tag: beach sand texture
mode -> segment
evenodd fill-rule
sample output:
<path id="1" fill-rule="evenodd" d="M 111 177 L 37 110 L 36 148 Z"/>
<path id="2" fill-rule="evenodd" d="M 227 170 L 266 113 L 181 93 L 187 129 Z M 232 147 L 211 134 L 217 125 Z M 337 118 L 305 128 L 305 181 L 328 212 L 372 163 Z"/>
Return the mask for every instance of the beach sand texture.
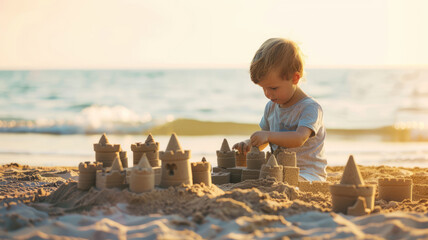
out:
<path id="1" fill-rule="evenodd" d="M 269 179 L 247 180 L 239 183 L 207 186 L 198 184 L 190 186 L 184 185 L 163 189 L 157 188 L 150 192 L 138 194 L 131 192 L 127 189 L 103 189 L 91 188 L 88 192 L 77 189 L 78 169 L 73 167 L 34 167 L 10 164 L 0 167 L 0 217 L 0 238 L 20 238 L 51 239 L 57 237 L 66 237 L 100 239 L 122 239 L 126 238 L 159 239 L 269 239 L 313 237 L 319 239 L 351 238 L 364 239 L 428 239 L 428 168 L 378 167 L 360 166 L 361 173 L 366 183 L 376 184 L 379 177 L 404 177 L 414 180 L 413 201 L 407 200 L 400 202 L 380 200 L 376 191 L 374 212 L 367 216 L 355 217 L 331 212 L 331 195 L 326 191 L 317 192 L 309 187 L 306 191 Z M 344 166 L 328 167 L 328 183 L 338 183 L 342 176 Z"/>

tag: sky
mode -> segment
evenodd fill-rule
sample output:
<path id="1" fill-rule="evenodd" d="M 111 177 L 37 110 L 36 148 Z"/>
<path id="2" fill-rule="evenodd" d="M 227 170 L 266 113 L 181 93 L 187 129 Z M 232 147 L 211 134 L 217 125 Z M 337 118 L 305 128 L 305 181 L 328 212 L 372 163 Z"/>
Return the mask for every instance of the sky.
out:
<path id="1" fill-rule="evenodd" d="M 323 0 L 282 1 L 220 0 L 210 1 L 196 0 L 45 0 L 0 0 L 0 69 L 136 69 L 159 68 L 247 68 L 255 52 L 266 39 L 273 37 L 282 37 L 292 39 L 300 44 L 308 67 L 386 67 L 409 66 L 428 67 L 428 0 L 357 0 Z"/>

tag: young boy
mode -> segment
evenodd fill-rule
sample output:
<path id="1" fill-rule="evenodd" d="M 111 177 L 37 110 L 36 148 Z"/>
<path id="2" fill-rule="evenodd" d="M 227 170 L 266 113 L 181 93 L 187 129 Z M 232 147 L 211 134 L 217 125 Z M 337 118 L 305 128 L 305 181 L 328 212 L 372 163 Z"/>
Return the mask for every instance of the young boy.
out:
<path id="1" fill-rule="evenodd" d="M 262 130 L 256 132 L 251 135 L 250 139 L 235 144 L 233 148 L 241 151 L 248 152 L 252 146 L 257 146 L 262 151 L 269 143 L 271 146 L 271 150 L 274 151 L 278 148 L 282 148 L 288 151 L 296 152 L 297 160 L 297 164 L 300 169 L 300 180 L 317 181 L 325 181 L 326 177 L 326 168 L 327 162 L 324 156 L 324 149 L 325 129 L 323 123 L 323 112 L 321 106 L 312 98 L 302 91 L 298 85 L 299 81 L 303 75 L 303 63 L 302 54 L 297 44 L 289 40 L 277 38 L 272 38 L 263 43 L 256 53 L 252 61 L 250 69 L 251 79 L 254 83 L 262 87 L 265 95 L 270 100 L 265 107 L 264 114 L 259 124 Z"/>

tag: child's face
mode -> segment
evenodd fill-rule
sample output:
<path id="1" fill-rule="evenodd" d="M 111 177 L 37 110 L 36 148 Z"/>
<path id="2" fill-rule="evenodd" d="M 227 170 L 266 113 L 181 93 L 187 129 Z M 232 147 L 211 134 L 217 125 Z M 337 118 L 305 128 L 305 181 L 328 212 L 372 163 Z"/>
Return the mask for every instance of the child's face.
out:
<path id="1" fill-rule="evenodd" d="M 288 102 L 292 97 L 297 87 L 298 79 L 295 81 L 296 76 L 291 79 L 286 79 L 286 77 L 281 77 L 278 70 L 275 69 L 268 72 L 264 78 L 257 84 L 262 87 L 265 95 L 270 100 L 275 103 L 280 104 L 280 107 Z"/>

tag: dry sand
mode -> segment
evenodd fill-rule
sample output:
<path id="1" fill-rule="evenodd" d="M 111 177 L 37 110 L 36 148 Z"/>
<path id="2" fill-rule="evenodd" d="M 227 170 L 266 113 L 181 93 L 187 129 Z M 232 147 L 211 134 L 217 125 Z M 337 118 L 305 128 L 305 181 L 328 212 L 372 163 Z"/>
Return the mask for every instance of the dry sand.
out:
<path id="1" fill-rule="evenodd" d="M 376 183 L 378 177 L 406 177 L 414 180 L 414 201 L 388 202 L 376 198 L 375 212 L 370 215 L 359 217 L 348 216 L 331 212 L 331 195 L 327 192 L 305 192 L 289 185 L 268 180 L 248 180 L 244 182 L 210 187 L 201 185 L 171 187 L 167 189 L 156 189 L 148 193 L 136 194 L 126 189 L 92 189 L 88 191 L 77 190 L 77 168 L 66 168 L 32 167 L 10 164 L 0 167 L 0 228 L 0 238 L 47 239 L 63 236 L 78 238 L 113 239 L 139 238 L 148 239 L 275 239 L 302 238 L 306 237 L 321 239 L 344 238 L 373 239 L 428 239 L 428 169 L 422 168 L 368 167 L 360 166 L 361 172 L 367 183 Z M 340 180 L 343 167 L 328 167 L 328 181 L 332 183 Z"/>

